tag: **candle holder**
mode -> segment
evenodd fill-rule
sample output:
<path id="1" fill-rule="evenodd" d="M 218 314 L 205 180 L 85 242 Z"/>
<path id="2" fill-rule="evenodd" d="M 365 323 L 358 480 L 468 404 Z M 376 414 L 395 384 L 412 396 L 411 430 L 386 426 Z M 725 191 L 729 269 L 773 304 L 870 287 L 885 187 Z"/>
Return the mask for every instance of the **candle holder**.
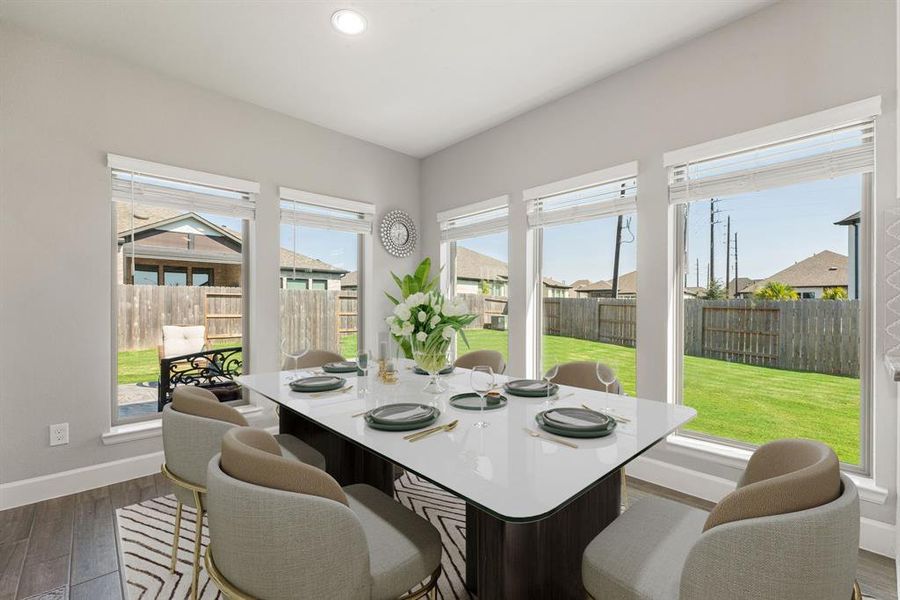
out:
<path id="1" fill-rule="evenodd" d="M 378 378 L 382 383 L 389 384 L 395 384 L 398 382 L 397 373 L 393 366 L 393 361 L 387 360 L 378 360 Z"/>

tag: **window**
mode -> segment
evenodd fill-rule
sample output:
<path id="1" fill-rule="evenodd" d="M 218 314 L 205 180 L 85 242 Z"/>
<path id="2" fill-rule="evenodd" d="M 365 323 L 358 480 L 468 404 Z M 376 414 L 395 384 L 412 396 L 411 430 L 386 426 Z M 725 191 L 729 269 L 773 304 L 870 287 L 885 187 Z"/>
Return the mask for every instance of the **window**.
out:
<path id="1" fill-rule="evenodd" d="M 584 185 L 585 176 L 579 177 L 574 190 L 572 180 L 544 187 L 566 190 L 530 199 L 528 209 L 529 226 L 535 231 L 542 295 L 538 344 L 541 373 L 551 366 L 573 361 L 602 361 L 614 370 L 626 393 L 635 394 L 636 294 L 636 196 L 635 163 L 592 174 L 595 183 Z M 629 176 L 604 181 L 608 176 L 623 172 Z"/>
<path id="2" fill-rule="evenodd" d="M 869 119 L 737 152 L 671 167 L 670 199 L 678 204 L 680 269 L 684 299 L 680 315 L 682 343 L 680 401 L 697 409 L 699 414 L 681 433 L 750 448 L 778 438 L 797 437 L 820 439 L 834 448 L 842 462 L 862 471 L 868 469 L 869 452 L 871 304 L 870 260 L 872 177 L 874 166 L 874 123 Z"/>
<path id="3" fill-rule="evenodd" d="M 443 265 L 450 283 L 450 294 L 465 298 L 470 308 L 478 317 L 464 333 L 469 346 L 461 339 L 457 340 L 456 354 L 460 355 L 475 350 L 487 349 L 499 351 L 508 360 L 508 272 L 508 198 L 504 196 L 457 210 L 438 214 L 442 239 L 445 250 L 442 254 L 449 261 Z"/>
<path id="4" fill-rule="evenodd" d="M 366 238 L 371 238 L 375 208 L 371 204 L 281 188 L 280 266 L 282 286 L 280 294 L 281 351 L 287 361 L 287 347 L 291 345 L 337 352 L 348 358 L 356 356 L 360 343 L 360 273 Z"/>
<path id="5" fill-rule="evenodd" d="M 245 370 L 247 328 L 244 291 L 246 243 L 249 223 L 254 217 L 253 183 L 110 155 L 113 220 L 115 224 L 114 243 L 114 343 L 116 360 L 113 381 L 113 423 L 158 417 L 160 401 L 169 399 L 160 368 L 165 359 L 214 348 L 231 348 L 229 369 L 238 374 Z M 221 397 L 240 402 L 240 387 Z M 181 340 L 174 339 L 168 326 L 184 328 Z M 179 371 L 187 371 L 188 363 L 175 364 Z M 213 287 L 213 273 L 217 274 L 217 287 Z M 178 384 L 178 376 L 173 375 L 173 386 Z"/>

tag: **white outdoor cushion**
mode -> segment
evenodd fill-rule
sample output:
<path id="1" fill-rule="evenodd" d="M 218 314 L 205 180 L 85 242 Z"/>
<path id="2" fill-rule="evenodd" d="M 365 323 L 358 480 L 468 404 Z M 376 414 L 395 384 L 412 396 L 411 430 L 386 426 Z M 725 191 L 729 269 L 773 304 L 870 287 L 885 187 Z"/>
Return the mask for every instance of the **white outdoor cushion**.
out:
<path id="1" fill-rule="evenodd" d="M 170 357 L 196 353 L 202 351 L 205 343 L 205 326 L 177 326 L 169 325 L 162 327 L 163 333 L 163 353 L 164 357 Z"/>

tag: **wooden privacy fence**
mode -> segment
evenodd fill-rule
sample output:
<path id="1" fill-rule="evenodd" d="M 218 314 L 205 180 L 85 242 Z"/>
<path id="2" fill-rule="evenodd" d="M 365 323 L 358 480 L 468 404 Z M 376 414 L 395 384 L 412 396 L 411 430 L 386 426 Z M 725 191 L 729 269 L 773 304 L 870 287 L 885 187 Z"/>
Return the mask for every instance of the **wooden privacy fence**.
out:
<path id="1" fill-rule="evenodd" d="M 243 319 L 243 305 L 240 288 L 226 287 L 118 285 L 118 347 L 120 351 L 155 348 L 161 342 L 162 325 L 206 325 L 208 334 L 214 342 L 226 341 L 232 335 L 236 345 L 240 343 Z M 309 347 L 340 351 L 340 336 L 355 334 L 357 329 L 357 292 L 350 290 L 334 291 L 279 289 L 281 308 L 281 328 L 283 336 L 295 336 Z"/>
<path id="2" fill-rule="evenodd" d="M 467 312 L 471 314 L 481 315 L 481 319 L 475 319 L 467 328 L 469 329 L 490 328 L 491 324 L 491 317 L 498 315 L 507 315 L 507 309 L 508 299 L 505 297 L 493 296 L 489 296 L 478 294 L 459 294 L 458 296 L 464 299 L 467 304 Z"/>
<path id="3" fill-rule="evenodd" d="M 684 346 L 686 355 L 706 357 L 734 362 L 793 370 L 859 377 L 859 302 L 822 300 L 776 301 L 736 300 L 704 300 L 686 299 L 684 303 Z M 636 335 L 636 308 L 634 299 L 562 298 L 544 298 L 544 333 L 634 347 Z"/>

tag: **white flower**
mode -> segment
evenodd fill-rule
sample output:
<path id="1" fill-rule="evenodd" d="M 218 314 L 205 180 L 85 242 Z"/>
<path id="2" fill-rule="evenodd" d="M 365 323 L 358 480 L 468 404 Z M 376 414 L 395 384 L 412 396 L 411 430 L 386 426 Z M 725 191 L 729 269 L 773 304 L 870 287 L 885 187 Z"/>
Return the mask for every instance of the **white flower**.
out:
<path id="1" fill-rule="evenodd" d="M 402 323 L 401 328 L 401 335 L 409 335 L 413 332 L 414 328 L 413 324 L 407 321 L 407 322 Z"/>
<path id="2" fill-rule="evenodd" d="M 412 294 L 406 298 L 405 303 L 410 307 L 415 307 L 420 305 L 424 303 L 426 298 L 424 294 L 420 292 L 415 292 L 417 293 Z"/>
<path id="3" fill-rule="evenodd" d="M 385 323 L 389 326 L 393 325 L 396 321 L 396 317 L 392 316 L 389 316 L 385 318 Z"/>
<path id="4" fill-rule="evenodd" d="M 431 319 L 429 324 L 430 328 L 434 328 L 440 321 L 441 319 L 440 315 L 436 314 L 431 318 Z"/>
<path id="5" fill-rule="evenodd" d="M 446 327 L 442 330 L 441 334 L 444 339 L 449 341 L 450 340 L 454 337 L 455 333 L 455 331 L 450 327 Z"/>
<path id="6" fill-rule="evenodd" d="M 467 309 L 467 305 L 464 299 L 460 298 L 454 298 L 456 299 L 446 300 L 441 310 L 443 314 L 449 317 L 461 316 L 466 314 Z"/>
<path id="7" fill-rule="evenodd" d="M 425 322 L 427 318 L 427 315 L 425 311 L 419 311 L 418 316 L 418 321 L 421 322 Z"/>
<path id="8" fill-rule="evenodd" d="M 402 330 L 398 322 L 395 321 L 390 327 L 390 331 L 394 336 L 398 336 L 402 335 Z"/>
<path id="9" fill-rule="evenodd" d="M 423 342 L 426 341 L 427 337 L 428 337 L 426 333 L 422 331 L 421 331 L 416 334 L 416 338 L 419 342 Z"/>
<path id="10" fill-rule="evenodd" d="M 410 319 L 411 313 L 410 309 L 405 303 L 401 303 L 394 308 L 394 314 L 402 321 L 406 321 Z"/>

